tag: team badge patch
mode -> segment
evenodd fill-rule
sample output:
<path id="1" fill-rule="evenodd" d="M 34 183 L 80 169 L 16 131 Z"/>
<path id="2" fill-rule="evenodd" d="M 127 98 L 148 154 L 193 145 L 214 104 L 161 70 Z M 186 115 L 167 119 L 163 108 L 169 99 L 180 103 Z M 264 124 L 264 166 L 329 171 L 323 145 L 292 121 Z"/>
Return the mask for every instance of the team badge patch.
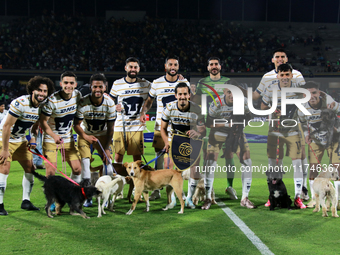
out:
<path id="1" fill-rule="evenodd" d="M 199 139 L 198 140 L 192 139 L 185 135 L 173 134 L 171 142 L 171 145 L 170 156 L 173 161 L 175 166 L 178 170 L 183 171 L 189 168 L 195 164 L 199 157 L 200 156 L 203 145 L 203 141 Z"/>

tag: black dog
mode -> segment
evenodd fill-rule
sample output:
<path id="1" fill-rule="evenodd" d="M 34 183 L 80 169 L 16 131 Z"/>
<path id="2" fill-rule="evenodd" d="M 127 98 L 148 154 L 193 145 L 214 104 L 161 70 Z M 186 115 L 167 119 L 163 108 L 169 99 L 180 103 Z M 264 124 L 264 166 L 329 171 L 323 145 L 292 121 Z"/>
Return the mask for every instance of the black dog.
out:
<path id="1" fill-rule="evenodd" d="M 56 201 L 56 214 L 61 216 L 61 210 L 65 203 L 68 203 L 70 210 L 70 215 L 76 215 L 80 214 L 84 218 L 90 218 L 82 211 L 82 206 L 86 198 L 90 199 L 93 196 L 98 196 L 101 192 L 97 190 L 97 188 L 93 186 L 84 187 L 84 185 L 76 185 L 65 178 L 60 176 L 52 176 L 46 177 L 41 175 L 34 171 L 32 171 L 32 174 L 39 179 L 44 182 L 44 191 L 47 202 L 45 209 L 48 217 L 53 218 L 51 213 L 50 206 Z"/>
<path id="2" fill-rule="evenodd" d="M 291 200 L 289 195 L 288 195 L 286 187 L 283 181 L 282 180 L 282 172 L 275 172 L 273 169 L 272 171 L 268 171 L 266 172 L 269 191 L 270 210 L 274 210 L 275 207 L 292 209 L 291 208 L 292 200 Z"/>

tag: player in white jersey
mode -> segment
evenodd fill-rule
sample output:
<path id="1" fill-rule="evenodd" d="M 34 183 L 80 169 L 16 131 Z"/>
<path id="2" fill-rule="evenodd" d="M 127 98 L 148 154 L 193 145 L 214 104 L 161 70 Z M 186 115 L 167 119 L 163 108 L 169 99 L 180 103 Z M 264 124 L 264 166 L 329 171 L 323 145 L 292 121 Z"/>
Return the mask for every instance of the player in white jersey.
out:
<path id="1" fill-rule="evenodd" d="M 6 103 L 2 102 L 0 104 L 0 124 L 7 113 L 8 112 L 5 108 L 5 104 Z"/>
<path id="2" fill-rule="evenodd" d="M 267 88 L 274 84 L 278 83 L 277 74 L 277 70 L 279 65 L 288 63 L 288 57 L 286 51 L 283 49 L 278 49 L 273 52 L 272 64 L 273 63 L 275 68 L 271 71 L 264 74 L 262 78 L 260 83 L 257 88 L 253 93 L 253 100 L 256 101 L 262 96 L 263 96 Z M 301 158 L 301 162 L 303 170 L 303 191 L 301 194 L 301 198 L 304 200 L 308 200 L 307 180 L 308 170 L 307 164 L 308 164 L 305 151 L 305 141 L 303 137 L 301 127 L 300 128 L 300 136 L 302 149 Z M 303 75 L 297 70 L 293 69 L 292 72 L 293 76 L 292 81 L 292 87 L 300 87 L 304 85 L 305 81 Z M 265 206 L 269 206 L 269 199 Z M 282 164 L 281 160 L 279 163 Z"/>
<path id="3" fill-rule="evenodd" d="M 178 74 L 179 66 L 179 61 L 177 57 L 168 57 L 165 62 L 165 66 L 166 74 L 153 81 L 148 97 L 143 106 L 141 115 L 140 119 L 143 124 L 146 120 L 146 115 L 147 111 L 151 108 L 153 101 L 156 97 L 157 103 L 157 108 L 155 128 L 154 131 L 153 146 L 155 149 L 156 154 L 162 150 L 165 145 L 160 132 L 162 111 L 166 104 L 176 100 L 174 92 L 175 90 L 175 86 L 180 82 L 185 82 L 190 89 L 190 84 L 186 79 L 180 80 L 180 75 Z M 170 167 L 168 163 L 171 163 L 169 159 L 164 161 L 164 155 L 158 158 L 155 169 L 161 169 Z M 159 197 L 160 194 L 158 190 L 156 190 L 150 196 L 149 200 L 153 200 Z"/>
<path id="4" fill-rule="evenodd" d="M 0 153 L 0 215 L 6 215 L 8 214 L 4 207 L 3 200 L 7 182 L 7 178 L 10 170 L 11 161 L 18 161 L 25 171 L 22 182 L 23 192 L 23 200 L 21 206 L 22 209 L 33 210 L 40 210 L 30 202 L 30 194 L 32 190 L 34 181 L 33 174 L 31 173 L 34 168 L 33 164 L 32 155 L 27 149 L 29 142 L 32 149 L 35 149 L 35 140 L 34 136 L 30 141 L 26 141 L 26 133 L 39 118 L 39 106 L 54 90 L 53 82 L 47 78 L 39 76 L 36 76 L 27 82 L 27 91 L 29 95 L 19 97 L 11 102 L 9 111 L 1 123 L 0 128 L 1 132 Z"/>
<path id="5" fill-rule="evenodd" d="M 267 88 L 262 99 L 261 108 L 263 110 L 269 109 L 273 102 L 273 92 L 275 88 L 277 91 L 277 109 L 272 118 L 278 121 L 272 121 L 269 127 L 267 146 L 268 163 L 270 167 L 276 167 L 277 149 L 277 142 L 279 139 L 279 157 L 278 166 L 282 166 L 283 152 L 283 147 L 285 143 L 287 151 L 286 155 L 291 158 L 294 171 L 295 197 L 294 203 L 297 208 L 304 209 L 307 207 L 301 202 L 300 195 L 302 191 L 303 181 L 303 172 L 301 164 L 301 139 L 297 122 L 297 114 L 295 105 L 286 105 L 286 110 L 287 114 L 285 116 L 281 115 L 281 88 L 288 88 L 292 87 L 292 69 L 290 65 L 286 64 L 283 64 L 278 67 L 278 76 L 279 82 Z M 293 99 L 302 97 L 302 95 L 292 92 L 286 92 L 286 98 Z"/>
<path id="6" fill-rule="evenodd" d="M 112 143 L 113 131 L 114 122 L 116 118 L 115 105 L 113 101 L 109 96 L 104 94 L 106 91 L 106 77 L 102 74 L 98 73 L 91 76 L 90 83 L 91 93 L 81 99 L 78 105 L 74 123 L 74 129 L 79 136 L 78 147 L 81 156 L 82 170 L 82 179 L 90 179 L 90 161 L 91 155 L 90 148 L 90 144 L 94 144 L 94 147 L 106 162 L 103 150 L 97 142 L 99 140 L 103 147 L 107 156 L 111 157 L 110 147 Z M 113 173 L 112 165 L 108 165 L 106 161 L 107 169 L 107 173 L 102 173 L 105 174 L 112 175 Z M 84 122 L 84 129 L 80 126 Z"/>
<path id="7" fill-rule="evenodd" d="M 150 82 L 144 79 L 137 77 L 140 70 L 139 61 L 137 58 L 131 57 L 126 60 L 125 70 L 127 74 L 126 77 L 116 80 L 113 84 L 109 95 L 117 102 L 117 118 L 114 129 L 114 138 L 115 161 L 118 163 L 122 163 L 125 152 L 127 151 L 127 155 L 133 155 L 133 161 L 140 160 L 144 150 L 144 140 L 143 133 L 145 126 L 140 120 L 140 111 L 148 95 L 150 88 Z M 120 111 L 121 107 L 123 107 L 124 111 Z"/>
<path id="8" fill-rule="evenodd" d="M 264 96 L 264 94 L 267 88 L 271 86 L 272 84 L 276 84 L 278 80 L 277 77 L 278 72 L 278 68 L 281 64 L 285 64 L 288 62 L 288 58 L 286 53 L 284 49 L 278 49 L 273 52 L 272 64 L 273 63 L 275 67 L 276 68 L 271 71 L 264 74 L 260 82 L 260 83 L 256 89 L 253 93 L 253 100 L 256 101 L 262 96 Z M 299 87 L 305 84 L 305 81 L 303 75 L 298 71 L 293 69 L 292 72 L 293 76 L 292 81 L 295 87 Z"/>
<path id="9" fill-rule="evenodd" d="M 80 161 L 73 137 L 72 130 L 73 121 L 76 111 L 78 103 L 81 97 L 81 93 L 75 89 L 77 85 L 76 75 L 72 72 L 66 71 L 61 76 L 61 81 L 60 83 L 61 89 L 50 96 L 42 107 L 42 110 L 39 119 L 40 125 L 44 132 L 45 132 L 43 146 L 43 152 L 47 159 L 56 167 L 57 166 L 56 157 L 57 150 L 65 149 L 65 157 L 72 170 L 71 179 L 79 183 L 81 180 L 81 165 Z M 46 174 L 47 176 L 55 174 L 55 168 L 48 164 L 46 166 Z"/>
<path id="10" fill-rule="evenodd" d="M 303 114 L 301 110 L 298 110 L 298 114 L 302 125 L 306 142 L 310 146 L 308 149 L 309 166 L 310 172 L 309 180 L 312 199 L 307 206 L 312 208 L 316 205 L 315 196 L 312 186 L 315 179 L 323 166 L 319 165 L 322 159 L 324 152 L 327 151 L 330 159 L 330 163 L 339 170 L 340 158 L 340 154 L 338 151 L 338 140 L 339 135 L 338 130 L 335 130 L 333 136 L 333 142 L 326 148 L 327 139 L 330 134 L 324 131 L 318 131 L 322 121 L 321 114 L 323 110 L 330 109 L 338 114 L 340 110 L 340 104 L 334 101 L 333 98 L 328 95 L 321 95 L 318 84 L 312 81 L 310 81 L 305 84 L 304 88 L 308 89 L 311 94 L 311 99 L 302 105 L 312 114 L 308 115 Z M 334 181 L 337 194 L 340 185 L 340 181 Z"/>
<path id="11" fill-rule="evenodd" d="M 177 100 L 166 104 L 162 113 L 161 122 L 161 128 L 160 130 L 163 141 L 165 145 L 164 148 L 167 153 L 170 147 L 169 142 L 168 130 L 169 122 L 171 121 L 172 132 L 177 133 L 184 133 L 191 138 L 196 138 L 203 137 L 205 133 L 205 123 L 204 118 L 201 114 L 201 110 L 199 106 L 194 103 L 189 101 L 190 95 L 190 89 L 186 83 L 182 82 L 177 84 L 175 88 L 175 96 Z M 193 209 L 196 208 L 192 201 L 192 196 L 194 192 L 200 177 L 199 172 L 196 171 L 196 167 L 192 166 L 190 170 L 191 171 L 188 183 L 188 194 L 185 203 L 185 205 Z M 167 208 L 171 208 L 176 204 L 173 200 Z M 200 163 L 196 163 L 197 166 Z M 199 159 L 196 160 L 199 162 Z M 211 189 L 210 192 L 211 195 Z"/>
<path id="12" fill-rule="evenodd" d="M 84 185 L 89 185 L 91 176 L 90 168 L 91 150 L 90 145 L 93 144 L 93 146 L 97 151 L 105 163 L 105 167 L 103 170 L 103 175 L 112 175 L 113 171 L 112 164 L 108 163 L 111 158 L 110 145 L 112 150 L 113 127 L 116 116 L 114 101 L 107 95 L 103 95 L 106 91 L 106 77 L 102 73 L 98 73 L 91 76 L 90 81 L 90 85 L 91 93 L 82 98 L 79 103 L 77 109 L 74 122 L 74 130 L 79 135 L 78 142 L 78 149 L 81 157 L 82 173 L 82 178 L 84 182 Z M 84 205 L 86 207 L 92 207 L 92 199 L 87 199 Z M 80 126 L 84 122 L 84 129 Z M 104 155 L 103 149 L 106 151 Z"/>

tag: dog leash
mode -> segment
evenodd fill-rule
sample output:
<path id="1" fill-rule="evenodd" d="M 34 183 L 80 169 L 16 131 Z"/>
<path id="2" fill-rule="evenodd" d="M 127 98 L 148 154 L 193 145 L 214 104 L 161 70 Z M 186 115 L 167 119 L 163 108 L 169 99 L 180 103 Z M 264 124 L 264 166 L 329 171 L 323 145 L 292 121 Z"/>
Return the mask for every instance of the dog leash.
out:
<path id="1" fill-rule="evenodd" d="M 319 157 L 317 157 L 315 152 L 311 146 L 310 142 L 309 145 L 308 143 L 309 147 L 313 153 L 315 157 L 316 158 L 319 165 L 321 166 L 321 164 L 318 158 Z M 308 133 L 309 139 L 310 137 L 310 124 L 307 120 Z"/>
<path id="2" fill-rule="evenodd" d="M 58 143 L 56 146 L 56 164 L 58 161 L 58 148 L 60 145 L 60 151 L 62 159 L 62 172 L 63 170 L 65 174 L 67 174 L 66 169 L 66 155 L 65 148 L 63 140 L 61 140 L 61 144 L 59 145 Z"/>
<path id="3" fill-rule="evenodd" d="M 102 145 L 99 140 L 98 138 L 97 141 L 103 152 L 103 153 L 107 159 L 109 163 L 112 167 L 114 172 L 117 174 L 117 173 L 112 163 L 112 161 L 107 155 Z M 105 169 L 107 175 L 107 168 L 105 164 Z M 97 154 L 97 155 L 101 156 L 98 154 Z"/>
<path id="4" fill-rule="evenodd" d="M 66 178 L 68 180 L 74 184 L 78 186 L 80 186 L 79 184 L 70 178 L 56 167 L 44 156 L 40 153 L 38 149 L 34 149 L 34 153 L 28 146 L 28 150 L 33 154 L 38 156 L 48 163 L 50 165 Z M 86 195 L 83 187 L 81 187 L 81 189 L 82 193 L 85 198 L 86 200 L 87 198 L 87 196 Z M 35 144 L 33 143 L 32 143 L 33 145 Z"/>
<path id="5" fill-rule="evenodd" d="M 279 147 L 280 149 L 279 142 L 279 136 L 277 136 L 277 141 L 276 156 L 276 164 L 278 167 L 279 159 Z M 280 118 L 279 116 L 277 126 L 277 127 L 279 133 L 280 122 Z M 277 110 L 276 111 L 277 113 Z"/>
<path id="6" fill-rule="evenodd" d="M 142 168 L 150 164 L 155 161 L 160 157 L 165 154 L 165 150 L 163 149 L 158 153 L 160 154 L 156 156 L 158 157 L 156 157 L 150 161 L 146 163 L 146 164 L 141 167 Z"/>

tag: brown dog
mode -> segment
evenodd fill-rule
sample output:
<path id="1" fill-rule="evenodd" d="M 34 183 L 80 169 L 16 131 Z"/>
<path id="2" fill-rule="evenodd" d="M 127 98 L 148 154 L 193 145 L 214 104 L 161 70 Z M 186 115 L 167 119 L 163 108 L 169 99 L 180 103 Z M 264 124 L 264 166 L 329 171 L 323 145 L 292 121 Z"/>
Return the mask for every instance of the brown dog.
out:
<path id="1" fill-rule="evenodd" d="M 172 186 L 181 204 L 181 210 L 177 213 L 182 214 L 184 211 L 184 201 L 182 198 L 183 184 L 183 180 L 180 172 L 172 169 L 168 169 L 153 171 L 146 170 L 142 168 L 142 160 L 137 160 L 139 161 L 124 164 L 127 171 L 132 178 L 135 186 L 135 192 L 134 201 L 130 210 L 125 214 L 129 215 L 133 212 L 140 197 L 143 191 L 146 204 L 146 211 L 148 212 L 150 207 L 149 200 L 149 195 L 148 191 L 152 191 L 156 189 L 159 189 L 165 186 L 170 185 Z M 168 196 L 168 200 L 172 200 Z M 170 194 L 167 195 L 170 196 Z"/>
<path id="2" fill-rule="evenodd" d="M 103 176 L 103 166 L 102 164 L 96 167 L 90 167 L 91 172 L 91 184 L 93 180 L 95 184 L 99 177 Z M 118 175 L 125 176 L 129 176 L 124 165 L 116 163 L 112 163 L 114 169 L 117 173 Z M 134 187 L 134 184 L 132 180 L 126 179 L 127 184 L 129 184 L 129 189 L 127 199 L 128 197 L 129 203 L 131 203 L 133 202 L 131 198 Z M 92 173 L 96 173 L 98 172 L 98 177 L 92 177 L 92 175 L 97 175 Z M 92 163 L 94 159 L 91 159 L 91 163 Z"/>

